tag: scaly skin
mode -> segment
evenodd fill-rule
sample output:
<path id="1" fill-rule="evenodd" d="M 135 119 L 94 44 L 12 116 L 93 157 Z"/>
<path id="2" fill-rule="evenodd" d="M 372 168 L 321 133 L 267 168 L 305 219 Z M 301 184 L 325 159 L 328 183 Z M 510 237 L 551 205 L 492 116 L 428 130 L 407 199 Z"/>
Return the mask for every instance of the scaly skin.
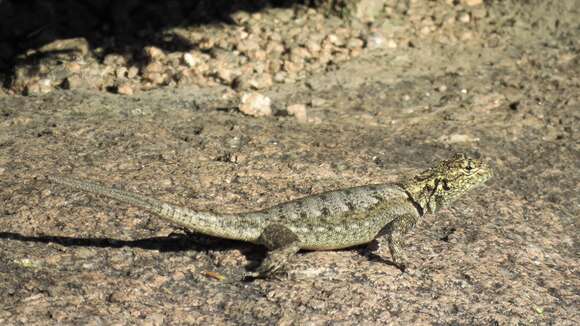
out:
<path id="1" fill-rule="evenodd" d="M 279 270 L 299 249 L 316 250 L 327 250 L 345 248 L 368 243 L 379 237 L 387 237 L 393 262 L 404 271 L 405 265 L 402 250 L 402 241 L 405 234 L 410 231 L 424 214 L 436 212 L 476 186 L 481 185 L 492 176 L 491 168 L 482 161 L 468 158 L 465 154 L 458 154 L 449 160 L 444 161 L 401 184 L 387 184 L 369 185 L 326 192 L 283 203 L 264 210 L 237 214 L 223 214 L 194 211 L 164 203 L 152 198 L 91 183 L 67 178 L 48 176 L 51 181 L 77 189 L 98 194 L 131 204 L 149 211 L 168 221 L 196 232 L 217 237 L 245 241 L 266 246 L 271 252 L 253 276 L 267 276 Z"/>

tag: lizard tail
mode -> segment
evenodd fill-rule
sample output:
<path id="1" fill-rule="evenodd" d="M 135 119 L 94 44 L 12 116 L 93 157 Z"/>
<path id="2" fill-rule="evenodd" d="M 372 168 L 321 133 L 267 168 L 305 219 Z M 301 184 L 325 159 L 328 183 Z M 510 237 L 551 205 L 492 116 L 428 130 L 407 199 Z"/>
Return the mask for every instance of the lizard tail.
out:
<path id="1" fill-rule="evenodd" d="M 104 186 L 95 183 L 62 177 L 52 176 L 47 176 L 48 180 L 75 189 L 104 196 L 145 209 L 172 223 L 182 226 L 192 231 L 197 232 L 216 237 L 253 242 L 258 237 L 260 232 L 257 217 L 251 217 L 252 214 L 232 215 L 224 215 L 207 212 L 199 212 L 175 206 L 150 197 L 144 196 L 134 193 Z"/>

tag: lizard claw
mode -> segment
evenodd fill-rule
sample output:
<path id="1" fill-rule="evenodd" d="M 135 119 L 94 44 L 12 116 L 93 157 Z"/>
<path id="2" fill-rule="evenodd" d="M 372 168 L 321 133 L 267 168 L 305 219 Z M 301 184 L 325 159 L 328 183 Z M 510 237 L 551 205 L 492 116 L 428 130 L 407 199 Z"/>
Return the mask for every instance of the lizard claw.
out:
<path id="1" fill-rule="evenodd" d="M 281 271 L 283 266 L 284 266 L 284 262 L 274 259 L 268 259 L 268 258 L 256 269 L 255 273 L 256 273 L 261 277 L 267 278 Z"/>

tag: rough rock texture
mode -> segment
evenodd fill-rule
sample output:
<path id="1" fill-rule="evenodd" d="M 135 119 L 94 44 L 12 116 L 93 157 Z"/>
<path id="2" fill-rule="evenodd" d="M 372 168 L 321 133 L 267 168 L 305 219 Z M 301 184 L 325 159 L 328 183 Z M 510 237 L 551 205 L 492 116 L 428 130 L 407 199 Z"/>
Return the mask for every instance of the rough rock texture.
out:
<path id="1" fill-rule="evenodd" d="M 134 64 L 123 55 L 79 62 L 39 55 L 45 67 L 40 76 L 34 65 L 18 64 L 31 70 L 29 97 L 17 95 L 7 82 L 0 95 L 0 325 L 31 324 L 227 324 L 342 324 L 523 325 L 579 325 L 578 219 L 579 215 L 580 33 L 577 1 L 486 1 L 472 6 L 472 1 L 409 1 L 409 8 L 399 6 L 407 1 L 386 1 L 384 16 L 366 27 L 371 36 L 396 45 L 355 52 L 360 43 L 342 37 L 362 27 L 322 15 L 316 20 L 322 30 L 336 31 L 324 41 L 310 43 L 324 65 L 300 75 L 310 63 L 303 51 L 285 47 L 296 31 L 284 30 L 265 55 L 259 38 L 251 45 L 253 31 L 233 46 L 255 56 L 248 63 L 283 57 L 281 67 L 264 68 L 275 82 L 258 91 L 272 100 L 273 115 L 256 118 L 238 112 L 237 78 L 247 74 L 238 65 L 206 67 L 209 59 L 227 63 L 232 51 L 217 51 L 212 43 L 227 34 L 231 25 L 205 25 L 208 52 L 188 52 L 154 43 L 127 43 L 128 53 L 139 53 L 144 65 Z M 250 245 L 190 235 L 135 208 L 49 185 L 43 178 L 48 174 L 70 175 L 99 181 L 200 210 L 234 211 L 256 209 L 304 195 L 342 187 L 397 180 L 457 151 L 480 153 L 492 162 L 496 176 L 481 191 L 472 193 L 438 215 L 425 217 L 407 242 L 411 272 L 402 275 L 395 267 L 368 259 L 355 250 L 301 253 L 287 276 L 279 280 L 238 281 L 239 276 L 263 257 L 264 251 Z M 297 21 L 319 16 L 317 9 L 274 8 L 255 12 L 248 18 L 275 25 L 275 19 Z M 198 68 L 183 79 L 205 78 L 209 82 L 181 84 L 173 80 L 176 67 Z M 71 79 L 68 91 L 52 84 L 67 71 L 77 71 L 80 79 Z M 85 81 L 101 80 L 103 70 L 111 73 L 104 89 L 84 88 Z M 306 120 L 287 114 L 288 106 L 305 104 Z M 338 24 L 348 31 L 338 33 Z M 78 52 L 85 46 L 77 40 Z"/>

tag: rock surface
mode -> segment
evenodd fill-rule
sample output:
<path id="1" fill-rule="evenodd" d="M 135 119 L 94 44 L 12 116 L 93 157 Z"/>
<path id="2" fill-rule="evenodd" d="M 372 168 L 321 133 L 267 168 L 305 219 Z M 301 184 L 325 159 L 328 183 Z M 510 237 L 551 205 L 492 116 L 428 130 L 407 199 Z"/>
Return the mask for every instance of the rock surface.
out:
<path id="1" fill-rule="evenodd" d="M 580 72 L 578 10 L 575 1 L 513 1 L 430 1 L 386 1 L 382 16 L 365 25 L 325 15 L 320 9 L 299 7 L 232 12 L 234 23 L 175 27 L 175 33 L 142 28 L 140 42 L 113 38 L 83 54 L 83 43 L 74 38 L 78 51 L 40 54 L 33 62 L 18 61 L 11 72 L 1 72 L 5 87 L 0 92 L 0 325 L 92 324 L 291 325 L 575 325 L 580 324 L 578 262 L 579 170 Z M 238 281 L 241 275 L 264 257 L 261 249 L 248 244 L 191 235 L 136 208 L 47 184 L 43 176 L 52 174 L 86 178 L 194 209 L 232 212 L 259 209 L 295 198 L 338 188 L 372 183 L 395 182 L 458 150 L 486 157 L 496 170 L 492 182 L 435 215 L 426 216 L 405 242 L 411 268 L 405 275 L 386 263 L 366 258 L 357 250 L 300 253 L 287 275 L 278 280 Z M 158 9 L 153 3 L 187 7 L 191 1 L 144 1 L 132 9 L 129 2 L 92 1 L 94 12 L 118 5 L 107 28 L 128 30 L 139 21 L 128 17 L 149 17 L 151 26 L 162 20 L 183 21 L 185 13 L 197 14 L 205 10 Z M 248 81 L 268 73 L 274 82 L 257 91 L 271 100 L 273 113 L 259 118 L 238 112 L 240 95 L 249 91 L 235 85 L 240 76 Z M 49 37 L 54 26 L 39 1 L 27 11 L 34 20 L 0 21 L 0 31 L 38 21 L 49 25 L 15 44 L 22 45 L 33 37 Z M 92 27 L 107 25 L 80 8 L 83 1 L 65 2 Z M 0 40 L 0 61 L 20 50 L 9 41 Z M 30 3 L 4 0 L 0 12 L 5 13 Z M 127 51 L 106 54 L 105 44 L 123 44 Z M 195 48 L 181 47 L 183 40 L 195 40 Z M 304 107 L 307 123 L 296 123 Z M 277 113 L 293 106 L 293 115 Z"/>

